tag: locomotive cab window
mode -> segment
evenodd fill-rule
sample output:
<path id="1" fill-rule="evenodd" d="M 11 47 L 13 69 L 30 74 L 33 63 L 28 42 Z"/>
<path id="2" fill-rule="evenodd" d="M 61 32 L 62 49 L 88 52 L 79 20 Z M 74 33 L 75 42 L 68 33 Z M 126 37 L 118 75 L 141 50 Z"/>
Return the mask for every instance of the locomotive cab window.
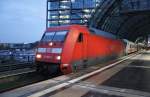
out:
<path id="1" fill-rule="evenodd" d="M 42 40 L 43 41 L 52 41 L 52 40 L 54 36 L 55 32 L 46 32 L 43 37 Z"/>
<path id="2" fill-rule="evenodd" d="M 83 33 L 80 33 L 78 37 L 78 42 L 83 42 Z"/>
<path id="3" fill-rule="evenodd" d="M 67 35 L 68 31 L 57 31 L 55 32 L 46 32 L 43 37 L 42 40 L 43 41 L 55 41 L 64 42 Z"/>
<path id="4" fill-rule="evenodd" d="M 69 31 L 57 31 L 53 39 L 53 41 L 58 41 L 61 42 L 59 41 L 64 42 L 67 35 L 67 32 Z"/>

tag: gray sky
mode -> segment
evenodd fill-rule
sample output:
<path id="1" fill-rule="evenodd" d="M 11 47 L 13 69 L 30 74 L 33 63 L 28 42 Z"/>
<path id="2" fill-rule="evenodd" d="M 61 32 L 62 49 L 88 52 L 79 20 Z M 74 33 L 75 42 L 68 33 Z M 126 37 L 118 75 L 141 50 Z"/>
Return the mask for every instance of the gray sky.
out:
<path id="1" fill-rule="evenodd" d="M 15 43 L 19 42 L 20 43 L 25 42 L 25 43 L 29 42 L 33 42 L 39 40 L 40 40 L 41 37 L 44 31 L 46 26 L 45 27 L 46 15 L 46 0 L 0 0 L 0 42 L 7 42 Z"/>

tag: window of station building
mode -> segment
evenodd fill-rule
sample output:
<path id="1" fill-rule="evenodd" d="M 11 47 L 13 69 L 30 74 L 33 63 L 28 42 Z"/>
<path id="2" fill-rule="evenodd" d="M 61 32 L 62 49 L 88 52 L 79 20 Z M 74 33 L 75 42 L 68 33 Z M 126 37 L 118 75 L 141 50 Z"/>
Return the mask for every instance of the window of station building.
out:
<path id="1" fill-rule="evenodd" d="M 70 9 L 70 6 L 67 6 L 64 5 L 60 6 L 60 9 Z"/>
<path id="2" fill-rule="evenodd" d="M 85 14 L 84 13 L 83 18 L 90 18 L 91 16 L 91 14 Z"/>
<path id="3" fill-rule="evenodd" d="M 71 23 L 72 24 L 82 24 L 83 23 L 82 20 L 73 20 L 72 18 Z"/>
<path id="4" fill-rule="evenodd" d="M 51 2 L 46 3 L 49 5 L 47 5 L 48 9 L 49 10 L 50 10 L 50 6 Z"/>
<path id="5" fill-rule="evenodd" d="M 49 20 L 50 18 L 50 12 L 46 13 L 48 14 L 47 17 Z"/>
<path id="6" fill-rule="evenodd" d="M 59 23 L 62 24 L 66 24 L 70 23 L 70 20 L 59 20 Z"/>
<path id="7" fill-rule="evenodd" d="M 70 15 L 60 15 L 60 19 L 66 19 L 70 18 Z"/>
<path id="8" fill-rule="evenodd" d="M 96 1 L 94 0 L 88 0 L 88 3 L 87 0 L 84 0 L 84 8 L 94 8 L 96 5 Z"/>
<path id="9" fill-rule="evenodd" d="M 83 12 L 86 13 L 91 13 L 91 10 L 89 9 L 83 9 Z"/>
<path id="10" fill-rule="evenodd" d="M 60 18 L 56 15 L 52 15 L 51 14 L 50 19 L 57 19 Z"/>
<path id="11" fill-rule="evenodd" d="M 67 24 L 60 24 L 60 26 L 65 26 L 63 25 L 67 26 L 65 25 L 70 25 L 70 23 L 65 23 Z"/>
<path id="12" fill-rule="evenodd" d="M 92 11 L 90 10 L 94 10 L 91 8 L 96 4 L 94 3 L 102 0 L 53 0 L 52 2 L 52 0 L 48 2 L 48 16 L 47 18 L 54 21 L 54 20 L 56 21 L 57 19 L 58 24 L 56 25 L 67 24 L 82 24 L 86 22 L 82 19 L 86 19 L 89 18 L 89 13 L 90 15 Z M 70 18 L 70 22 L 62 21 L 64 22 L 59 22 L 59 20 L 69 20 Z M 54 26 L 57 23 L 48 23 Z"/>
<path id="13" fill-rule="evenodd" d="M 83 14 L 80 12 L 72 12 L 71 17 L 71 19 L 82 19 L 83 18 Z"/>
<path id="14" fill-rule="evenodd" d="M 85 0 L 74 0 L 76 1 L 72 2 L 72 8 L 74 9 L 78 9 L 83 8 L 83 1 Z M 86 0 L 86 2 L 87 2 L 87 1 Z"/>
<path id="15" fill-rule="evenodd" d="M 48 27 L 60 26 L 58 25 L 60 24 L 55 24 L 51 23 L 47 25 L 49 26 Z"/>
<path id="16" fill-rule="evenodd" d="M 49 10 L 48 15 L 59 15 L 59 12 L 57 11 L 50 11 Z"/>
<path id="17" fill-rule="evenodd" d="M 81 17 L 75 14 L 71 14 L 71 19 L 78 19 L 79 18 L 80 20 Z"/>
<path id="18" fill-rule="evenodd" d="M 52 12 L 48 12 L 48 19 L 58 19 L 59 17 L 58 16 L 58 12 L 56 11 L 50 11 Z"/>
<path id="19" fill-rule="evenodd" d="M 48 6 L 49 10 L 55 10 L 59 9 L 59 2 L 55 1 L 57 2 L 50 2 L 50 4 L 48 4 L 49 8 Z"/>
<path id="20" fill-rule="evenodd" d="M 63 15 L 69 15 L 70 14 L 70 10 L 63 10 L 58 12 L 60 13 L 58 14 Z"/>
<path id="21" fill-rule="evenodd" d="M 96 4 L 99 4 L 104 1 L 102 0 L 95 0 Z"/>
<path id="22" fill-rule="evenodd" d="M 83 33 L 80 33 L 78 37 L 78 42 L 83 42 Z"/>
<path id="23" fill-rule="evenodd" d="M 72 24 L 79 24 L 83 22 L 80 20 L 73 20 L 72 18 L 71 23 Z"/>
<path id="24" fill-rule="evenodd" d="M 60 8 L 63 9 L 67 9 L 71 8 L 71 2 L 66 0 L 64 1 L 60 1 Z"/>
<path id="25" fill-rule="evenodd" d="M 48 24 L 50 26 L 58 26 L 59 25 L 58 21 L 49 21 Z"/>

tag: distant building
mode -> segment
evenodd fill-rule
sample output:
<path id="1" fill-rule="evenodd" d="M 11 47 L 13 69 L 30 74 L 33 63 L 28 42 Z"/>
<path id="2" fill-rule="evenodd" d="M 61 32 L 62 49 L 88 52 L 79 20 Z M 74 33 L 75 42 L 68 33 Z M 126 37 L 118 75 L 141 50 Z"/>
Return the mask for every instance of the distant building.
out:
<path id="1" fill-rule="evenodd" d="M 94 10 L 95 8 L 98 4 L 98 3 L 102 1 L 103 0 L 47 0 L 47 27 L 56 26 L 72 24 L 86 24 L 91 15 L 91 14 Z"/>
<path id="2" fill-rule="evenodd" d="M 0 49 L 6 49 L 10 47 L 10 44 L 8 43 L 0 43 Z"/>
<path id="3" fill-rule="evenodd" d="M 28 44 L 22 43 L 0 43 L 0 49 L 22 49 L 20 50 L 25 49 L 31 49 L 35 48 L 38 44 L 38 40 L 37 42 L 31 43 L 26 43 Z"/>
<path id="4" fill-rule="evenodd" d="M 18 43 L 13 43 L 15 44 L 10 44 L 10 48 L 15 49 L 29 49 L 30 48 L 30 44 Z"/>

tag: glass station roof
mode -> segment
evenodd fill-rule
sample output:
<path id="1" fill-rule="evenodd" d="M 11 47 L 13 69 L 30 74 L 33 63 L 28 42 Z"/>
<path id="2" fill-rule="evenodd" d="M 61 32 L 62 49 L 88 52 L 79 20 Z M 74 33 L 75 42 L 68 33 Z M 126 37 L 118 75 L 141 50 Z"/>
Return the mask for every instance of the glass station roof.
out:
<path id="1" fill-rule="evenodd" d="M 125 38 L 134 41 L 138 38 L 136 37 L 147 37 L 148 34 L 150 34 L 150 13 L 150 1 L 148 0 L 103 0 L 96 9 L 92 16 L 92 18 L 90 18 L 89 25 L 90 27 L 94 27 L 102 30 L 116 34 L 118 37 L 123 38 Z"/>

